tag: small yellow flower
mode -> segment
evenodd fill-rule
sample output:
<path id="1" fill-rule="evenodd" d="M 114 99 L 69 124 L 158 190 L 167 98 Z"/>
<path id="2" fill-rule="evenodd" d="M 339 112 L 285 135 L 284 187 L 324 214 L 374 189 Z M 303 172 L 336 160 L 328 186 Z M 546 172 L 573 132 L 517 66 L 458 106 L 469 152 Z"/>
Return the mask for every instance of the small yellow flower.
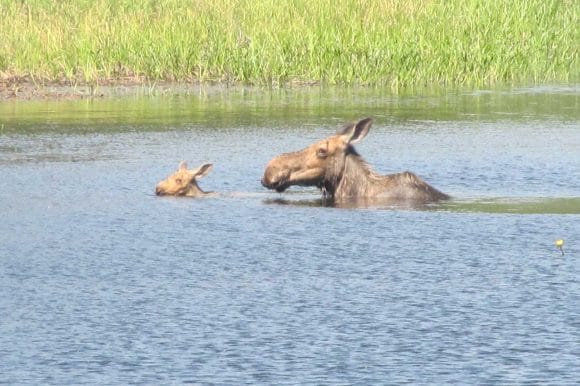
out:
<path id="1" fill-rule="evenodd" d="M 557 239 L 555 243 L 556 247 L 560 249 L 562 255 L 564 255 L 563 244 L 564 246 L 564 240 L 560 239 Z"/>

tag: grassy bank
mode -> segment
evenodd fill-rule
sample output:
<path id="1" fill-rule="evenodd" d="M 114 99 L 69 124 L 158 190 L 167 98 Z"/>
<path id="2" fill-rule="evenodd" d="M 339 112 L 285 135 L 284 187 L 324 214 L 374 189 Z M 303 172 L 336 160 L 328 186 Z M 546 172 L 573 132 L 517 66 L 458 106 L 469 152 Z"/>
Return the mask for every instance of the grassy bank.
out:
<path id="1" fill-rule="evenodd" d="M 39 82 L 65 80 L 71 83 L 96 83 L 112 79 L 147 81 L 159 80 L 244 83 L 264 85 L 281 85 L 295 82 L 341 84 L 387 85 L 393 87 L 420 85 L 488 85 L 500 83 L 570 81 L 578 75 L 578 55 L 580 2 L 573 0 L 292 0 L 173 0 L 140 2 L 135 0 L 0 0 L 0 77 L 29 76 Z"/>

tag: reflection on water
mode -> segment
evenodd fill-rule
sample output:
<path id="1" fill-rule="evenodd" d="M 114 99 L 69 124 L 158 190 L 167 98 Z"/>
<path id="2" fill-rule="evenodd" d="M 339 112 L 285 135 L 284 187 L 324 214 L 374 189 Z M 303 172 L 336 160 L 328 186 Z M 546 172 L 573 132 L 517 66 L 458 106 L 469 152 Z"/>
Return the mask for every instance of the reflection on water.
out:
<path id="1" fill-rule="evenodd" d="M 493 198 L 455 199 L 428 204 L 413 202 L 379 198 L 356 198 L 337 200 L 330 198 L 313 198 L 280 197 L 263 199 L 263 203 L 269 205 L 282 205 L 302 207 L 325 207 L 347 209 L 428 210 L 456 212 L 523 214 L 580 214 L 580 197 L 525 197 Z"/>
<path id="2" fill-rule="evenodd" d="M 469 200 L 458 200 L 449 202 L 442 205 L 441 209 L 457 212 L 507 213 L 520 214 L 580 214 L 580 197 L 527 197 L 523 198 L 512 197 L 508 198 L 493 198 Z"/>
<path id="3" fill-rule="evenodd" d="M 574 384 L 579 378 L 580 300 L 580 127 L 575 88 L 504 91 L 454 92 L 396 96 L 370 89 L 356 91 L 293 90 L 270 93 L 251 90 L 191 96 L 64 102 L 1 103 L 0 113 L 0 383 L 13 384 L 484 384 Z M 377 119 L 368 136 L 355 148 L 382 175 L 410 169 L 454 199 L 422 207 L 371 200 L 338 203 L 322 198 L 316 189 L 293 187 L 281 194 L 268 191 L 259 184 L 266 163 L 276 154 L 305 146 L 328 135 L 345 121 L 371 115 Z M 214 169 L 199 185 L 220 195 L 207 199 L 159 198 L 153 188 L 183 159 L 194 165 L 212 161 Z M 565 239 L 565 257 L 553 244 Z"/>
<path id="4" fill-rule="evenodd" d="M 54 101 L 6 102 L 0 103 L 0 133 L 16 133 L 47 131 L 54 132 L 112 132 L 154 130 L 197 127 L 209 128 L 279 127 L 292 128 L 323 124 L 333 128 L 364 116 L 373 116 L 377 121 L 400 122 L 419 122 L 423 125 L 439 121 L 494 121 L 508 119 L 515 121 L 553 120 L 563 122 L 578 122 L 579 87 L 575 85 L 561 86 L 474 91 L 470 90 L 426 89 L 416 93 L 394 95 L 383 89 L 369 88 L 348 89 L 336 88 L 308 88 L 269 90 L 246 88 L 234 88 L 230 89 L 208 88 L 198 89 L 194 92 L 184 92 L 173 97 L 142 97 L 138 96 L 76 101 Z"/>
<path id="5" fill-rule="evenodd" d="M 309 207 L 335 207 L 335 203 L 334 200 L 326 198 L 312 199 L 305 199 L 293 200 L 282 198 L 269 198 L 263 200 L 263 203 L 269 205 L 283 205 L 281 206 L 289 205 Z"/>
<path id="6" fill-rule="evenodd" d="M 295 199 L 294 197 L 288 198 L 266 198 L 263 202 L 270 205 L 288 205 L 310 207 L 328 207 L 344 209 L 387 209 L 400 210 L 404 209 L 411 210 L 426 210 L 438 207 L 441 203 L 423 203 L 410 201 L 389 199 L 385 198 L 372 198 L 368 197 L 356 198 L 345 198 L 338 200 L 331 198 L 321 198 L 315 199 L 309 198 Z"/>

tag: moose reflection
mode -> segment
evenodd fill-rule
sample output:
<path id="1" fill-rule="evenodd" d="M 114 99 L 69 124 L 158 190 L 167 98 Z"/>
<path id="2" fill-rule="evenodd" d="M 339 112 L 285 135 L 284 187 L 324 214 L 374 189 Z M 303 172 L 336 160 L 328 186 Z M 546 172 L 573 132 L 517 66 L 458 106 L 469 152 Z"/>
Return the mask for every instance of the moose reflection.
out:
<path id="1" fill-rule="evenodd" d="M 186 161 L 182 161 L 179 165 L 178 170 L 167 178 L 157 184 L 155 191 L 157 195 L 183 196 L 194 197 L 201 197 L 214 193 L 210 192 L 205 192 L 197 185 L 197 179 L 207 175 L 214 165 L 207 163 L 202 165 L 195 169 L 188 170 Z"/>
<path id="2" fill-rule="evenodd" d="M 338 133 L 297 152 L 281 154 L 270 161 L 267 166 L 262 179 L 262 185 L 267 188 L 282 192 L 292 185 L 315 186 L 320 189 L 325 197 L 331 197 L 337 200 L 368 198 L 380 198 L 421 203 L 427 203 L 446 199 L 450 197 L 431 186 L 413 173 L 408 172 L 386 175 L 380 175 L 374 172 L 355 150 L 353 145 L 366 137 L 372 124 L 372 118 L 365 118 L 356 123 L 347 124 Z"/>

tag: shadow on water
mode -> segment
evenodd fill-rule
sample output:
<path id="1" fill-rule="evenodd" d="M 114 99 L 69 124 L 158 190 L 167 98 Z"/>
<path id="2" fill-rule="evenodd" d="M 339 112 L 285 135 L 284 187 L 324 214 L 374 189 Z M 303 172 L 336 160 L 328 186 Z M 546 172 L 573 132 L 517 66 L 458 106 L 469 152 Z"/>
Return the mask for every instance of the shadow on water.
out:
<path id="1" fill-rule="evenodd" d="M 534 197 L 517 198 L 519 197 L 501 198 L 453 199 L 449 201 L 428 204 L 377 198 L 368 198 L 345 200 L 338 201 L 331 198 L 305 198 L 291 199 L 279 197 L 262 200 L 264 204 L 303 207 L 321 207 L 345 209 L 364 209 L 397 210 L 443 211 L 448 212 L 514 214 L 580 214 L 580 197 L 552 197 L 548 198 Z"/>

